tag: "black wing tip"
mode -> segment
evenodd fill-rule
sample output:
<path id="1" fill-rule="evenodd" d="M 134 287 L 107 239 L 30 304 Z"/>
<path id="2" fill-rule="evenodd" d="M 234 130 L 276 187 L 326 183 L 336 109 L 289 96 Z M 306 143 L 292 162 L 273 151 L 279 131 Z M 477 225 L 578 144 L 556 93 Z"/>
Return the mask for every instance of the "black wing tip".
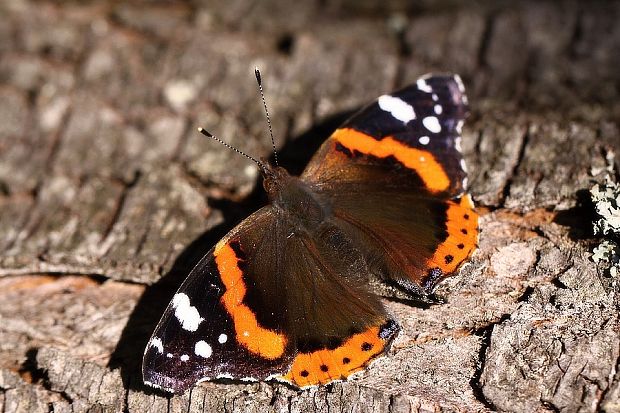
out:
<path id="1" fill-rule="evenodd" d="M 182 394 L 192 386 L 198 380 L 180 380 L 160 373 L 151 369 L 143 368 L 143 383 L 147 386 L 167 393 L 176 394 Z"/>
<path id="2" fill-rule="evenodd" d="M 450 94 L 450 97 L 455 105 L 462 105 L 466 107 L 468 106 L 468 100 L 464 83 L 460 75 L 456 73 L 427 73 L 427 74 L 420 76 L 412 86 L 416 87 L 420 90 L 420 82 L 427 83 L 431 89 L 436 89 L 447 88 Z"/>
<path id="3" fill-rule="evenodd" d="M 448 72 L 430 72 L 419 76 L 417 80 L 421 80 L 439 82 L 448 82 L 453 81 L 457 83 L 463 83 L 461 77 L 458 73 Z"/>
<path id="4" fill-rule="evenodd" d="M 149 345 L 145 351 L 142 362 L 142 380 L 145 385 L 151 388 L 159 390 L 167 393 L 178 394 L 182 394 L 196 382 L 191 378 L 176 377 L 175 371 L 169 360 L 153 346 Z"/>

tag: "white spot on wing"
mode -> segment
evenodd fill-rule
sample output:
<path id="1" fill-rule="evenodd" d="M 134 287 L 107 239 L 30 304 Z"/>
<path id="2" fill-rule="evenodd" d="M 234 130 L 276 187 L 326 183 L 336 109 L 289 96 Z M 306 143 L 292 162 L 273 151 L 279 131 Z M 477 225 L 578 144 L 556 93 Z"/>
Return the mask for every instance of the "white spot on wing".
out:
<path id="1" fill-rule="evenodd" d="M 147 380 L 143 380 L 144 384 L 145 384 L 152 387 L 156 388 L 161 387 Z"/>
<path id="2" fill-rule="evenodd" d="M 144 380 L 144 384 L 145 384 L 154 388 L 159 389 L 163 389 L 163 387 L 157 384 L 147 380 Z"/>
<path id="3" fill-rule="evenodd" d="M 244 331 L 243 334 L 246 338 L 247 337 L 250 335 L 248 331 Z"/>
<path id="4" fill-rule="evenodd" d="M 206 376 L 202 378 L 197 381 L 196 384 L 197 384 L 204 382 L 209 381 L 212 379 L 208 376 Z"/>
<path id="5" fill-rule="evenodd" d="M 464 159 L 461 159 L 460 163 L 461 169 L 465 172 L 467 172 L 467 169 L 466 164 Z"/>
<path id="6" fill-rule="evenodd" d="M 437 101 L 438 99 L 438 95 L 433 93 L 432 96 L 433 101 Z"/>
<path id="7" fill-rule="evenodd" d="M 185 293 L 177 293 L 173 298 L 172 304 L 175 310 L 174 314 L 181 324 L 182 328 L 188 331 L 196 331 L 203 320 L 195 306 L 191 306 L 189 298 Z"/>
<path id="8" fill-rule="evenodd" d="M 430 141 L 430 138 L 427 136 L 423 136 L 419 138 L 419 143 L 423 145 L 427 145 Z"/>
<path id="9" fill-rule="evenodd" d="M 220 334 L 218 338 L 218 342 L 221 344 L 223 344 L 227 342 L 228 338 L 226 334 Z"/>
<path id="10" fill-rule="evenodd" d="M 434 133 L 438 133 L 441 131 L 441 127 L 437 118 L 438 117 L 432 116 L 428 116 L 423 119 L 423 124 L 425 128 Z"/>
<path id="11" fill-rule="evenodd" d="M 468 179 L 466 176 L 464 179 L 463 177 L 462 185 L 463 189 L 467 189 L 468 185 Z"/>
<path id="12" fill-rule="evenodd" d="M 155 337 L 151 340 L 150 345 L 150 347 L 153 347 L 157 349 L 157 350 L 160 354 L 163 353 L 163 343 L 161 339 L 157 337 Z"/>
<path id="13" fill-rule="evenodd" d="M 407 123 L 412 120 L 416 118 L 416 116 L 413 107 L 401 99 L 393 96 L 387 95 L 383 95 L 378 98 L 378 104 L 381 109 L 385 111 L 390 113 L 393 117 L 405 123 Z"/>
<path id="14" fill-rule="evenodd" d="M 462 128 L 464 124 L 464 121 L 462 120 L 457 121 L 456 130 L 459 134 L 462 133 Z"/>
<path id="15" fill-rule="evenodd" d="M 181 361 L 183 361 L 185 362 L 189 360 L 189 355 L 184 354 L 180 357 Z"/>
<path id="16" fill-rule="evenodd" d="M 251 377 L 247 376 L 249 377 L 244 377 L 240 378 L 241 381 L 248 382 L 257 382 L 258 380 L 257 378 Z"/>
<path id="17" fill-rule="evenodd" d="M 443 109 L 441 105 L 437 104 L 434 106 L 434 110 L 437 115 L 438 113 L 438 115 L 442 113 Z"/>
<path id="18" fill-rule="evenodd" d="M 463 93 L 465 92 L 465 88 L 461 77 L 457 74 L 454 75 L 454 80 L 455 80 L 461 93 Z"/>
<path id="19" fill-rule="evenodd" d="M 417 80 L 416 84 L 419 90 L 420 90 L 427 93 L 432 93 L 433 90 L 431 86 L 427 83 L 425 79 L 422 78 Z"/>
<path id="20" fill-rule="evenodd" d="M 212 349 L 210 345 L 201 339 L 200 341 L 196 342 L 194 351 L 196 355 L 200 356 L 204 358 L 209 358 L 212 354 Z"/>
<path id="21" fill-rule="evenodd" d="M 167 353 L 166 356 L 168 358 L 173 358 L 173 354 L 171 353 Z"/>
<path id="22" fill-rule="evenodd" d="M 461 141 L 462 141 L 461 137 L 457 137 L 455 140 L 455 148 L 458 152 L 462 152 Z"/>
<path id="23" fill-rule="evenodd" d="M 170 393 L 174 393 L 174 389 L 166 387 L 161 386 L 155 383 L 151 382 L 147 380 L 144 380 L 144 384 L 145 384 L 154 388 L 163 390 Z"/>

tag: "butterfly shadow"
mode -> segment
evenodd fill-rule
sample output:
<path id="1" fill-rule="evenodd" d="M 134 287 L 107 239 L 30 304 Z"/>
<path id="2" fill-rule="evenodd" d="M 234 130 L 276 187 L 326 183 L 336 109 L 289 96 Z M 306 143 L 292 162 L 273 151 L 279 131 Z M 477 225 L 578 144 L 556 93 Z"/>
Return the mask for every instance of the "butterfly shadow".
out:
<path id="1" fill-rule="evenodd" d="M 574 207 L 569 209 L 557 212 L 553 220 L 554 224 L 555 223 L 569 228 L 569 237 L 574 241 L 580 241 L 589 240 L 595 238 L 592 223 L 597 220 L 596 208 L 591 198 L 589 190 L 581 189 L 576 192 L 577 203 Z"/>
<path id="2" fill-rule="evenodd" d="M 267 203 L 260 179 L 249 195 L 238 201 L 208 198 L 209 206 L 222 212 L 223 222 L 205 232 L 195 239 L 178 255 L 169 271 L 154 284 L 147 287 L 134 308 L 122 332 L 119 340 L 112 354 L 108 367 L 112 369 L 119 369 L 125 388 L 153 394 L 166 394 L 143 384 L 141 369 L 142 359 L 145 347 L 160 318 L 177 290 L 192 269 L 210 248 L 243 219 Z M 278 153 L 278 163 L 294 175 L 299 175 L 323 141 L 322 137 L 326 137 L 354 112 L 344 112 L 328 118 L 297 137 L 290 138 Z M 274 162 L 273 155 L 270 161 Z"/>

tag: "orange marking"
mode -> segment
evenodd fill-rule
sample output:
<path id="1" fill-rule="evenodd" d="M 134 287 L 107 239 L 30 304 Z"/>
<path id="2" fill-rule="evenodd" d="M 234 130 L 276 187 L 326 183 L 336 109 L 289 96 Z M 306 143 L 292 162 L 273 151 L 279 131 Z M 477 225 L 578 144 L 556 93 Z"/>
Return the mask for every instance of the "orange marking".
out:
<path id="1" fill-rule="evenodd" d="M 473 209 L 473 203 L 468 195 L 463 195 L 458 203 L 451 201 L 447 211 L 447 226 L 448 236 L 445 241 L 438 246 L 434 254 L 427 262 L 428 268 L 440 268 L 446 274 L 456 271 L 461 264 L 470 256 L 477 247 L 478 229 L 478 215 Z"/>
<path id="2" fill-rule="evenodd" d="M 260 326 L 254 314 L 243 302 L 246 291 L 246 287 L 242 276 L 242 272 L 238 265 L 238 259 L 232 247 L 226 242 L 221 242 L 216 247 L 213 254 L 223 283 L 226 289 L 220 300 L 233 320 L 237 341 L 251 352 L 268 359 L 275 359 L 281 357 L 284 353 L 287 341 L 285 336 Z"/>
<path id="3" fill-rule="evenodd" d="M 283 380 L 301 387 L 328 383 L 335 380 L 343 379 L 367 366 L 369 362 L 384 351 L 386 342 L 378 336 L 379 327 L 372 327 L 363 332 L 355 335 L 335 349 L 327 349 L 319 350 L 309 353 L 299 353 L 295 358 L 288 372 L 279 378 Z"/>
<path id="4" fill-rule="evenodd" d="M 414 170 L 421 178 L 428 189 L 432 192 L 441 192 L 449 189 L 450 184 L 450 180 L 440 163 L 438 163 L 433 155 L 427 151 L 409 147 L 390 136 L 386 137 L 381 140 L 377 140 L 365 134 L 349 128 L 340 128 L 333 133 L 332 137 L 341 144 L 352 151 L 354 150 L 381 158 L 392 156 L 408 168 Z"/>

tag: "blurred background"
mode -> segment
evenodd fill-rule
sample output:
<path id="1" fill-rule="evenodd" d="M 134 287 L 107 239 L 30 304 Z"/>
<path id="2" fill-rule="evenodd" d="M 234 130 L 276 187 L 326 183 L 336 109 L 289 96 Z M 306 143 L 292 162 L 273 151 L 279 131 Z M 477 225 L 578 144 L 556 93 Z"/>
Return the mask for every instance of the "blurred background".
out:
<path id="1" fill-rule="evenodd" d="M 143 396 L 138 373 L 142 348 L 169 299 L 189 269 L 234 224 L 262 204 L 257 168 L 244 158 L 196 133 L 199 125 L 254 157 L 273 155 L 253 70 L 260 67 L 281 162 L 298 174 L 323 139 L 352 112 L 378 96 L 409 83 L 428 71 L 460 73 L 468 92 L 472 113 L 465 127 L 463 144 L 474 197 L 484 213 L 508 211 L 521 229 L 492 228 L 483 239 L 476 280 L 461 289 L 463 303 L 415 314 L 421 319 L 408 330 L 442 337 L 449 331 L 477 332 L 454 348 L 451 369 L 443 372 L 447 384 L 436 394 L 423 385 L 409 387 L 433 400 L 473 410 L 488 408 L 502 398 L 479 386 L 488 326 L 516 310 L 525 291 L 558 275 L 555 258 L 534 276 L 526 272 L 545 253 L 544 242 L 580 242 L 590 230 L 577 192 L 588 188 L 601 173 L 612 170 L 620 143 L 618 124 L 620 116 L 620 1 L 558 1 L 364 0 L 254 1 L 246 0 L 180 1 L 65 1 L 19 0 L 0 2 L 0 275 L 2 332 L 0 398 L 10 412 L 15 400 L 33 400 L 30 406 L 65 405 L 45 391 L 71 388 L 71 367 L 53 370 L 59 361 L 100 366 L 105 376 L 111 367 L 121 367 L 120 383 L 110 385 L 108 396 L 130 388 Z M 483 269 L 494 249 L 519 239 L 530 249 L 510 249 L 527 261 L 487 274 Z M 74 385 L 68 400 L 96 400 Z M 535 396 L 522 412 L 544 406 Z M 128 400 L 111 398 L 108 406 L 128 406 Z M 446 355 L 432 347 L 427 353 Z M 453 317 L 449 328 L 442 317 Z"/>

